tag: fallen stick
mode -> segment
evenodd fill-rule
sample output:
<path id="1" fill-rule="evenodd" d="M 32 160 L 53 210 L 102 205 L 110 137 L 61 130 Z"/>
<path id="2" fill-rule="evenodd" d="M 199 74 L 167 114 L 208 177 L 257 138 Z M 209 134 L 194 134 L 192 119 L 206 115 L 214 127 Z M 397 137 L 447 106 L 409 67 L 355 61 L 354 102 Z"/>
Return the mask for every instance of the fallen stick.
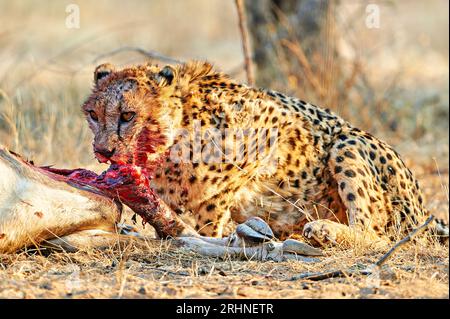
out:
<path id="1" fill-rule="evenodd" d="M 376 266 L 381 267 L 392 255 L 397 249 L 413 239 L 416 236 L 427 228 L 430 223 L 434 220 L 435 216 L 431 215 L 422 225 L 415 229 L 409 234 L 404 238 L 398 242 L 385 254 L 375 263 Z"/>
<path id="2" fill-rule="evenodd" d="M 368 275 L 372 274 L 372 271 L 367 269 L 361 270 L 354 270 L 349 269 L 345 270 L 340 270 L 321 273 L 311 273 L 301 274 L 297 276 L 294 276 L 293 280 L 304 279 L 314 281 L 318 281 L 333 278 L 351 277 L 357 275 Z"/>

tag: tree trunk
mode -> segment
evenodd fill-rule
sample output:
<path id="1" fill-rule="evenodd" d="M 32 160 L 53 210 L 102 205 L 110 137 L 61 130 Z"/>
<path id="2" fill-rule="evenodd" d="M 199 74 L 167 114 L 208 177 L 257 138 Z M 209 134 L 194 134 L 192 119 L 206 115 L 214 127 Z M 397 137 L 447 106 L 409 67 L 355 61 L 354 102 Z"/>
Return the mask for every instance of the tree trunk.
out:
<path id="1" fill-rule="evenodd" d="M 280 89 L 292 86 L 288 82 L 291 75 L 303 76 L 305 67 L 286 45 L 286 41 L 301 46 L 302 51 L 314 70 L 314 63 L 318 56 L 322 56 L 323 51 L 329 53 L 329 43 L 327 43 L 327 17 L 332 6 L 327 0 L 260 0 L 256 1 L 246 0 L 246 8 L 254 55 L 254 61 L 256 68 L 256 80 L 258 86 Z"/>

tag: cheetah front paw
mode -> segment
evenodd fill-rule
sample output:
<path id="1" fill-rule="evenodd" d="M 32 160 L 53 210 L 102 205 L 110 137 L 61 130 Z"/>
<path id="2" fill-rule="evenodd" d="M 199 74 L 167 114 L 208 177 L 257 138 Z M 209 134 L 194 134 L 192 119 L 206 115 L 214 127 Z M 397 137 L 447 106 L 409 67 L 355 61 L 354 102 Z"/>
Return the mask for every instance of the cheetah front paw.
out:
<path id="1" fill-rule="evenodd" d="M 308 239 L 312 239 L 320 245 L 332 244 L 337 245 L 341 241 L 343 232 L 346 226 L 332 221 L 326 220 L 316 220 L 308 223 L 304 226 L 303 231 L 303 236 Z"/>

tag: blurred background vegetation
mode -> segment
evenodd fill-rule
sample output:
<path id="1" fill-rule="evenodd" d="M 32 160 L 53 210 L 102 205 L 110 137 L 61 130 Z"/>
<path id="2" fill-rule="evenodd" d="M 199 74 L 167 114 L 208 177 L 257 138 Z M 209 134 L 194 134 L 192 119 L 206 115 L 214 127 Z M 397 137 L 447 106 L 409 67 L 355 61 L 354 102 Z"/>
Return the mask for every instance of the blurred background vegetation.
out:
<path id="1" fill-rule="evenodd" d="M 441 171 L 448 171 L 449 78 L 448 74 L 449 32 L 448 0 L 363 1 L 287 0 L 246 0 L 245 6 L 254 60 L 257 85 L 271 88 L 300 97 L 315 104 L 333 109 L 354 124 L 383 138 L 414 160 L 423 157 L 427 161 L 437 157 Z M 80 106 L 91 88 L 92 72 L 96 65 L 106 61 L 121 66 L 142 62 L 149 59 L 138 52 L 118 49 L 130 47 L 153 51 L 180 60 L 207 59 L 219 68 L 242 81 L 246 81 L 236 7 L 234 0 L 105 1 L 48 1 L 44 3 L 30 0 L 11 1 L 0 0 L 0 143 L 42 164 L 91 167 L 96 165 L 91 149 L 91 135 L 80 111 Z M 80 9 L 80 28 L 66 28 L 66 5 L 76 3 Z M 380 8 L 380 28 L 368 28 L 366 7 L 370 3 Z"/>

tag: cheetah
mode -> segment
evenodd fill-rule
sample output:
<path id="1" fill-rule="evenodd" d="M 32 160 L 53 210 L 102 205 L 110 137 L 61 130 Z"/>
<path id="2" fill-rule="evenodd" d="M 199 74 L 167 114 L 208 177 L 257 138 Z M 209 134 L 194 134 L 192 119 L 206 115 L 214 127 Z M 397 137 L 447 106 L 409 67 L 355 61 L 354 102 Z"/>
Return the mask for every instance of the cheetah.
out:
<path id="1" fill-rule="evenodd" d="M 331 111 L 275 91 L 247 86 L 214 69 L 209 62 L 193 61 L 178 65 L 161 67 L 153 64 L 136 65 L 119 70 L 110 64 L 102 64 L 95 69 L 93 90 L 81 108 L 94 135 L 93 148 L 96 158 L 103 163 L 136 165 L 143 168 L 158 167 L 151 177 L 151 186 L 172 211 L 203 236 L 222 237 L 227 233 L 231 221 L 241 223 L 251 217 L 260 217 L 269 225 L 278 239 L 301 238 L 319 245 L 348 243 L 348 238 L 360 235 L 372 242 L 393 230 L 397 233 L 404 233 L 424 221 L 428 214 L 418 182 L 398 154 L 391 146 L 370 134 L 355 127 Z M 448 229 L 437 222 L 436 227 L 448 233 Z"/>

